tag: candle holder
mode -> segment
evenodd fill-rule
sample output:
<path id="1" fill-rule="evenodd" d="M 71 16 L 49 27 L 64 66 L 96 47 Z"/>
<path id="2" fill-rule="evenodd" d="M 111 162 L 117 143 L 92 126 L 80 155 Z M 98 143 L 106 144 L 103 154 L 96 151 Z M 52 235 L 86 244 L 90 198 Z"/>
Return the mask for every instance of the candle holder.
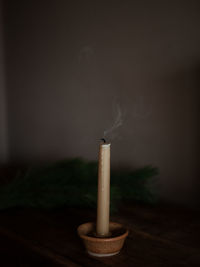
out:
<path id="1" fill-rule="evenodd" d="M 96 224 L 91 222 L 89 222 L 79 226 L 77 230 L 78 234 L 83 241 L 83 242 L 88 253 L 93 256 L 100 257 L 113 256 L 119 253 L 123 246 L 125 240 L 128 235 L 128 230 L 118 223 L 112 222 L 109 223 L 109 233 L 110 233 L 108 237 L 98 237 L 96 234 Z"/>

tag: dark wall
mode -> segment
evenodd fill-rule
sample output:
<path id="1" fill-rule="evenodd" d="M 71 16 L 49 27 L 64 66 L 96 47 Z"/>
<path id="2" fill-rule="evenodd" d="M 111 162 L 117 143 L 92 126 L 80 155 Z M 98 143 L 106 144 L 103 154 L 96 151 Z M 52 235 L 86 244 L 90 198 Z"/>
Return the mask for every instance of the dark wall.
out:
<path id="1" fill-rule="evenodd" d="M 5 68 L 4 41 L 4 37 L 3 20 L 2 1 L 0 1 L 0 165 L 5 164 L 8 159 L 8 149 L 7 130 L 7 122 L 6 97 L 5 78 Z"/>
<path id="2" fill-rule="evenodd" d="M 6 75 L 9 109 L 9 136 L 11 161 L 43 161 L 78 156 L 93 159 L 97 159 L 98 139 L 102 137 L 105 130 L 111 126 L 121 110 L 123 124 L 108 137 L 112 139 L 112 164 L 116 166 L 123 165 L 140 166 L 151 164 L 160 167 L 161 193 L 171 198 L 178 197 L 189 198 L 197 182 L 198 122 L 198 92 L 199 88 L 200 30 L 199 1 L 92 1 L 35 1 L 9 0 L 4 2 L 6 50 Z"/>

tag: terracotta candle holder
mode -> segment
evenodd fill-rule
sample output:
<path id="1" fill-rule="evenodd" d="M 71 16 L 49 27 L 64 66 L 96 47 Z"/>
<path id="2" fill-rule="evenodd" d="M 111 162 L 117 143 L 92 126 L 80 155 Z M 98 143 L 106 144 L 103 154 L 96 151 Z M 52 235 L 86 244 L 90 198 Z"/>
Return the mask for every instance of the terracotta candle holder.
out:
<path id="1" fill-rule="evenodd" d="M 125 240 L 128 235 L 128 230 L 124 228 L 121 224 L 113 222 L 110 222 L 109 226 L 110 236 L 108 237 L 100 237 L 96 236 L 96 224 L 91 222 L 89 222 L 79 226 L 77 230 L 78 234 L 83 241 L 84 244 L 88 253 L 93 256 L 99 257 L 112 256 L 118 254 L 122 248 Z"/>

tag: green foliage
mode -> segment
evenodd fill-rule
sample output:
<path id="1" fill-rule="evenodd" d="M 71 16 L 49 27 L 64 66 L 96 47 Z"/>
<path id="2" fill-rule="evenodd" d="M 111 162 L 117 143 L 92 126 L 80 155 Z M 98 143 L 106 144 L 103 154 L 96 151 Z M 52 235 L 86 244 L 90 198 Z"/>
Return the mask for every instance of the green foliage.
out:
<path id="1" fill-rule="evenodd" d="M 4 209 L 12 207 L 27 207 L 54 208 L 63 206 L 78 207 L 85 207 L 89 208 L 96 207 L 97 191 L 97 171 L 98 167 L 97 162 L 87 162 L 81 159 L 72 159 L 63 161 L 44 167 L 30 169 L 24 174 L 19 175 L 10 183 L 0 188 L 0 209 Z M 116 210 L 119 201 L 125 199 L 130 199 L 142 202 L 151 203 L 156 202 L 156 195 L 152 190 L 149 184 L 154 176 L 158 173 L 156 168 L 148 166 L 131 172 L 127 171 L 115 172 L 111 171 L 111 210 Z"/>

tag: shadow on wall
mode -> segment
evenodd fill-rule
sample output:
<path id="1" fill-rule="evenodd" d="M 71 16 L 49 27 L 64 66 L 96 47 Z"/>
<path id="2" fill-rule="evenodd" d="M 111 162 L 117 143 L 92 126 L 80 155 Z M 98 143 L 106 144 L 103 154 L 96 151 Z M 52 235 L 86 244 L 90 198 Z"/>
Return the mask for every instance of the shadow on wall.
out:
<path id="1" fill-rule="evenodd" d="M 167 87 L 161 93 L 159 100 L 162 106 L 159 121 L 167 132 L 164 138 L 170 145 L 163 153 L 164 160 L 166 163 L 161 170 L 161 175 L 164 181 L 161 190 L 163 195 L 168 199 L 180 202 L 199 204 L 200 182 L 198 169 L 199 163 L 199 151 L 200 147 L 199 138 L 200 131 L 199 120 L 200 107 L 199 103 L 200 89 L 200 66 L 198 63 L 196 66 L 189 68 L 183 68 L 174 72 L 174 74 L 166 77 L 161 82 L 161 86 Z"/>

